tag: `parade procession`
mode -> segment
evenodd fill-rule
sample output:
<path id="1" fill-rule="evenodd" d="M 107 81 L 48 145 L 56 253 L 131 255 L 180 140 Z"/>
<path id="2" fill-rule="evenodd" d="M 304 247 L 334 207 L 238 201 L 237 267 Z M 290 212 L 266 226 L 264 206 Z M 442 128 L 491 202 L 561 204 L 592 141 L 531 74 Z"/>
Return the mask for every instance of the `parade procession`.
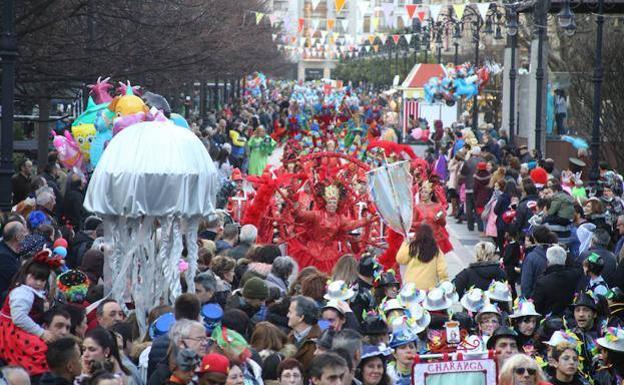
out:
<path id="1" fill-rule="evenodd" d="M 624 385 L 624 158 L 621 151 L 624 72 L 624 0 L 411 1 L 369 0 L 109 0 L 2 0 L 0 178 L 0 385 L 548 385 Z"/>

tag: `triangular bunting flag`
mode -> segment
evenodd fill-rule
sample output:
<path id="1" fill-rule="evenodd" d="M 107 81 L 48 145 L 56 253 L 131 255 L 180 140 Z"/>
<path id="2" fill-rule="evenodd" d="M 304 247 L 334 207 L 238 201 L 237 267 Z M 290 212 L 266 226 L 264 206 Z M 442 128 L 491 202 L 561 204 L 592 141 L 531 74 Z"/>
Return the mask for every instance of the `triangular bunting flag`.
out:
<path id="1" fill-rule="evenodd" d="M 259 24 L 262 19 L 264 15 L 264 13 L 259 12 L 255 12 L 256 25 L 257 24 Z"/>
<path id="2" fill-rule="evenodd" d="M 394 8 L 394 4 L 392 3 L 382 3 L 381 8 L 382 6 L 382 11 L 384 15 L 384 18 L 386 26 L 390 26 L 392 23 L 391 17 L 390 17 L 392 12 Z"/>
<path id="3" fill-rule="evenodd" d="M 408 34 L 404 35 L 404 36 L 408 45 L 412 43 L 411 42 L 413 35 L 411 34 Z"/>
<path id="4" fill-rule="evenodd" d="M 314 11 L 316 9 L 320 2 L 320 0 L 311 0 L 312 6 L 312 10 Z"/>
<path id="5" fill-rule="evenodd" d="M 373 35 L 369 35 L 368 40 L 371 45 L 373 44 L 375 40 L 375 36 Z"/>
<path id="6" fill-rule="evenodd" d="M 358 2 L 357 2 L 360 13 L 363 15 L 367 12 L 368 12 L 370 4 L 368 1 L 364 1 L 358 0 Z"/>
<path id="7" fill-rule="evenodd" d="M 335 0 L 335 7 L 336 13 L 341 13 L 339 12 L 343 9 L 346 0 Z"/>
<path id="8" fill-rule="evenodd" d="M 411 20 L 413 18 L 416 10 L 417 6 L 416 4 L 407 4 L 405 6 L 407 14 Z"/>
<path id="9" fill-rule="evenodd" d="M 312 27 L 314 31 L 317 31 L 319 27 L 320 21 L 320 19 L 316 18 L 314 19 L 312 19 Z"/>
<path id="10" fill-rule="evenodd" d="M 379 46 L 377 45 L 373 45 L 373 48 L 375 52 L 378 52 Z"/>
<path id="11" fill-rule="evenodd" d="M 392 35 L 392 39 L 395 45 L 397 45 L 399 41 L 400 37 L 400 35 Z"/>
<path id="12" fill-rule="evenodd" d="M 423 22 L 426 15 L 426 12 L 424 11 L 419 11 L 417 14 L 417 16 L 421 23 Z"/>
<path id="13" fill-rule="evenodd" d="M 403 27 L 406 28 L 411 27 L 411 18 L 406 14 L 404 14 L 400 16 L 403 22 Z"/>
<path id="14" fill-rule="evenodd" d="M 349 23 L 349 20 L 347 19 L 342 19 L 340 20 L 342 28 L 344 32 L 347 32 L 348 27 Z"/>
<path id="15" fill-rule="evenodd" d="M 333 30 L 335 25 L 335 19 L 327 19 L 327 29 L 329 30 Z"/>
<path id="16" fill-rule="evenodd" d="M 304 27 L 305 21 L 303 18 L 299 18 L 298 21 L 298 30 L 296 30 L 300 33 L 302 32 Z"/>
<path id="17" fill-rule="evenodd" d="M 457 18 L 461 20 L 463 17 L 464 12 L 466 5 L 467 4 L 453 4 L 453 8 L 457 17 Z"/>
<path id="18" fill-rule="evenodd" d="M 491 4 L 490 2 L 485 2 L 487 3 L 476 3 L 476 5 L 481 16 L 484 22 L 486 21 L 487 13 L 489 9 Z"/>
<path id="19" fill-rule="evenodd" d="M 272 34 L 272 39 L 275 43 L 276 37 L 277 39 L 277 34 Z"/>
<path id="20" fill-rule="evenodd" d="M 372 30 L 375 31 L 378 29 L 379 21 L 379 17 L 375 16 L 374 15 L 371 19 L 371 22 Z"/>
<path id="21" fill-rule="evenodd" d="M 430 7 L 429 8 L 433 22 L 437 22 L 438 17 L 442 9 L 442 5 L 440 4 L 432 4 L 428 6 Z"/>
<path id="22" fill-rule="evenodd" d="M 368 52 L 370 52 L 371 46 L 364 46 L 365 50 Z"/>
<path id="23" fill-rule="evenodd" d="M 319 31 L 321 32 L 321 35 L 323 39 L 325 39 L 328 33 L 327 31 L 323 30 Z"/>
<path id="24" fill-rule="evenodd" d="M 387 40 L 387 36 L 384 34 L 380 34 L 379 37 L 382 44 L 383 45 L 385 45 Z"/>

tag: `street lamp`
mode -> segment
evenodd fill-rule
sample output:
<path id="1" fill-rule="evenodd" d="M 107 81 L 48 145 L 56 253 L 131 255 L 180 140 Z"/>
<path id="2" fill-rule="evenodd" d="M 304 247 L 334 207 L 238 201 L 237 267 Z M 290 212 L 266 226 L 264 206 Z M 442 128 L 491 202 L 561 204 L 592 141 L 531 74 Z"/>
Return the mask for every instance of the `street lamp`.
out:
<path id="1" fill-rule="evenodd" d="M 511 63 L 509 73 L 509 82 L 510 86 L 509 93 L 510 102 L 509 109 L 509 135 L 510 143 L 513 147 L 515 143 L 515 137 L 516 129 L 515 124 L 516 120 L 515 111 L 515 83 L 517 75 L 516 64 L 516 51 L 518 27 L 518 14 L 516 8 L 511 8 L 507 10 L 507 33 L 509 37 L 509 42 L 511 49 Z"/>
<path id="2" fill-rule="evenodd" d="M 535 134 L 535 149 L 540 157 L 542 153 L 542 122 L 543 102 L 544 76 L 543 51 L 543 46 L 546 35 L 546 15 L 550 6 L 550 0 L 543 0 L 538 2 L 535 8 L 535 17 L 538 40 L 537 65 L 535 74 L 537 91 L 536 100 Z"/>
<path id="3" fill-rule="evenodd" d="M 437 23 L 436 34 L 436 39 L 437 59 L 437 63 L 439 64 L 441 63 L 441 59 L 442 43 L 443 45 L 442 38 L 442 26 L 440 22 Z"/>
<path id="4" fill-rule="evenodd" d="M 460 26 L 459 22 L 456 22 L 454 26 L 453 42 L 455 50 L 454 53 L 454 60 L 453 62 L 456 67 L 458 64 L 458 54 L 459 46 L 461 41 Z"/>
<path id="5" fill-rule="evenodd" d="M 590 173 L 590 180 L 597 181 L 599 177 L 600 145 L 601 126 L 600 121 L 602 102 L 601 89 L 604 76 L 604 71 L 602 61 L 603 35 L 604 21 L 604 0 L 598 0 L 598 11 L 596 15 L 596 26 L 597 24 L 594 72 L 591 80 L 594 84 L 594 95 L 592 117 L 592 135 L 590 147 L 591 149 L 591 157 L 592 161 Z M 574 19 L 574 15 L 570 9 L 570 5 L 569 0 L 567 0 L 558 17 L 560 26 L 564 29 L 564 33 L 569 36 L 573 35 L 576 29 L 576 24 Z M 567 18 L 571 13 L 571 18 Z"/>
<path id="6" fill-rule="evenodd" d="M 2 10 L 2 20 L 3 30 L 0 39 L 0 57 L 2 64 L 2 107 L 0 149 L 0 211 L 9 212 L 12 206 L 12 189 L 11 178 L 13 174 L 13 139 L 14 99 L 15 77 L 15 65 L 17 53 L 17 42 L 14 27 L 14 0 L 4 0 Z"/>

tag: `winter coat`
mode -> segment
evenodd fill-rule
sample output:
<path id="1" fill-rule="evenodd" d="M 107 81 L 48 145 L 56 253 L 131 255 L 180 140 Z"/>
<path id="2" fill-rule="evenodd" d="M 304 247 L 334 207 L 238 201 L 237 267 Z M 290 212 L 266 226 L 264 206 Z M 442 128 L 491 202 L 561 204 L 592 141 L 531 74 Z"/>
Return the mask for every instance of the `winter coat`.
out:
<path id="1" fill-rule="evenodd" d="M 460 297 L 472 286 L 487 291 L 489 286 L 493 280 L 499 281 L 503 281 L 506 279 L 506 275 L 504 271 L 497 262 L 487 262 L 485 261 L 472 263 L 464 269 L 455 277 L 454 282 L 457 292 Z"/>
<path id="2" fill-rule="evenodd" d="M 48 372 L 43 374 L 39 381 L 39 385 L 71 385 L 74 383 L 71 381 L 69 381 L 57 375 L 50 372 Z"/>
<path id="3" fill-rule="evenodd" d="M 546 251 L 549 245 L 538 245 L 529 250 L 528 250 L 522 265 L 521 276 L 521 292 L 523 297 L 528 298 L 532 298 L 535 285 L 538 277 L 543 274 L 547 266 Z"/>
<path id="4" fill-rule="evenodd" d="M 413 282 L 419 290 L 428 290 L 434 287 L 440 282 L 448 279 L 447 265 L 444 254 L 440 251 L 432 260 L 426 263 L 421 262 L 416 255 L 411 256 L 409 252 L 409 243 L 404 242 L 397 253 L 396 262 L 401 265 L 406 265 L 404 273 L 402 275 L 404 283 L 409 282 Z"/>
<path id="5" fill-rule="evenodd" d="M 503 192 L 499 197 L 495 206 L 494 207 L 493 211 L 497 216 L 496 221 L 496 225 L 498 236 L 503 236 L 506 229 L 507 224 L 503 221 L 503 214 L 508 210 L 511 203 L 511 197 L 507 193 Z"/>
<path id="6" fill-rule="evenodd" d="M 480 209 L 482 210 L 485 206 L 489 200 L 492 194 L 492 189 L 488 186 L 492 175 L 486 170 L 479 170 L 474 177 L 474 190 L 475 208 L 477 209 L 477 213 L 480 214 Z"/>
<path id="7" fill-rule="evenodd" d="M 288 290 L 288 282 L 281 278 L 277 276 L 271 272 L 267 276 L 266 281 L 265 281 L 269 287 L 273 286 L 278 288 L 280 291 L 281 295 L 284 295 Z"/>
<path id="8" fill-rule="evenodd" d="M 297 343 L 294 333 L 292 330 L 287 339 L 288 343 L 297 346 L 297 351 L 293 357 L 294 358 L 301 363 L 304 369 L 304 373 L 308 371 L 310 363 L 314 357 L 314 353 L 316 349 L 316 340 L 321 334 L 321 330 L 316 323 L 309 332 L 307 336 L 303 338 L 303 340 Z"/>
<path id="9" fill-rule="evenodd" d="M 477 164 L 485 160 L 479 156 L 472 156 L 466 161 L 465 161 L 461 169 L 461 174 L 464 178 L 464 182 L 466 187 L 466 192 L 473 192 L 474 188 L 474 177 L 476 173 L 477 169 Z"/>
<path id="10" fill-rule="evenodd" d="M 573 221 L 576 213 L 574 206 L 575 202 L 574 198 L 568 194 L 564 192 L 560 191 L 553 195 L 550 206 L 547 213 L 548 216 L 557 216 L 568 220 Z"/>
<path id="11" fill-rule="evenodd" d="M 537 202 L 539 198 L 537 195 L 527 195 L 521 199 L 516 210 L 516 216 L 513 223 L 518 230 L 521 234 L 528 231 L 529 225 L 529 220 L 533 215 L 533 211 L 527 206 L 531 202 Z"/>
<path id="12" fill-rule="evenodd" d="M 457 190 L 459 187 L 459 181 L 460 171 L 463 165 L 463 161 L 452 158 L 449 163 L 448 167 L 449 173 L 449 178 L 447 184 L 447 188 Z"/>
<path id="13" fill-rule="evenodd" d="M 574 267 L 568 267 L 561 265 L 547 266 L 543 276 L 538 277 L 535 286 L 533 293 L 534 304 L 538 313 L 543 314 L 551 313 L 555 316 L 562 315 L 569 304 L 572 303 L 577 286 L 578 281 L 583 277 L 583 273 L 581 269 Z"/>

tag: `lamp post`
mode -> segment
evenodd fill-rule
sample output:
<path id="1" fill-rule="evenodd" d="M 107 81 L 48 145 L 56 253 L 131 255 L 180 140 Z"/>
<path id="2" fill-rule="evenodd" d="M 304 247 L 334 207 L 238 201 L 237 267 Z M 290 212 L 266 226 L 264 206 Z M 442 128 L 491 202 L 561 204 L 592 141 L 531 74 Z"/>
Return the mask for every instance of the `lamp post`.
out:
<path id="1" fill-rule="evenodd" d="M 592 81 L 594 85 L 592 120 L 592 133 L 590 146 L 592 163 L 590 173 L 590 180 L 597 181 L 599 177 L 600 145 L 601 126 L 600 117 L 602 109 L 602 99 L 601 92 L 604 75 L 604 70 L 602 62 L 603 35 L 604 21 L 604 0 L 598 0 L 597 6 L 596 23 L 597 27 L 596 34 L 596 40 L 594 70 L 592 77 Z M 559 25 L 564 29 L 564 33 L 569 36 L 573 35 L 576 29 L 574 14 L 571 10 L 569 0 L 567 0 L 564 5 L 558 16 Z"/>
<path id="2" fill-rule="evenodd" d="M 535 16 L 538 40 L 537 65 L 535 74 L 537 91 L 536 100 L 535 134 L 535 149 L 540 157 L 542 154 L 542 147 L 541 143 L 542 133 L 543 98 L 544 78 L 543 53 L 543 45 L 546 34 L 546 14 L 550 6 L 550 0 L 541 0 L 543 1 L 538 1 L 535 10 L 536 15 Z"/>
<path id="3" fill-rule="evenodd" d="M 14 0 L 4 0 L 2 10 L 3 29 L 0 39 L 0 57 L 2 64 L 2 109 L 1 126 L 0 149 L 0 211 L 9 212 L 12 205 L 12 189 L 11 178 L 14 170 L 12 156 L 13 158 L 13 141 L 14 99 L 15 77 L 15 65 L 17 53 L 17 42 L 14 29 Z"/>
<path id="4" fill-rule="evenodd" d="M 507 32 L 510 46 L 511 46 L 511 61 L 509 73 L 509 82 L 510 86 L 509 93 L 510 102 L 509 109 L 509 136 L 510 142 L 513 146 L 515 142 L 515 134 L 516 130 L 515 123 L 516 120 L 515 115 L 515 83 L 517 75 L 516 64 L 516 50 L 518 27 L 518 18 L 517 11 L 513 8 L 507 10 L 508 14 Z"/>
<path id="5" fill-rule="evenodd" d="M 454 26 L 453 42 L 454 46 L 454 60 L 453 62 L 456 67 L 458 64 L 458 54 L 460 42 L 461 41 L 460 26 L 457 22 Z"/>
<path id="6" fill-rule="evenodd" d="M 422 44 L 424 48 L 425 59 L 424 57 L 425 64 L 426 63 L 428 63 L 428 53 L 430 40 L 429 31 L 429 27 L 425 25 L 424 30 Z"/>
<path id="7" fill-rule="evenodd" d="M 442 39 L 442 26 L 440 22 L 437 23 L 436 34 L 436 39 L 435 44 L 436 42 L 437 56 L 437 63 L 439 64 L 441 63 L 441 59 L 442 45 L 443 44 Z"/>

